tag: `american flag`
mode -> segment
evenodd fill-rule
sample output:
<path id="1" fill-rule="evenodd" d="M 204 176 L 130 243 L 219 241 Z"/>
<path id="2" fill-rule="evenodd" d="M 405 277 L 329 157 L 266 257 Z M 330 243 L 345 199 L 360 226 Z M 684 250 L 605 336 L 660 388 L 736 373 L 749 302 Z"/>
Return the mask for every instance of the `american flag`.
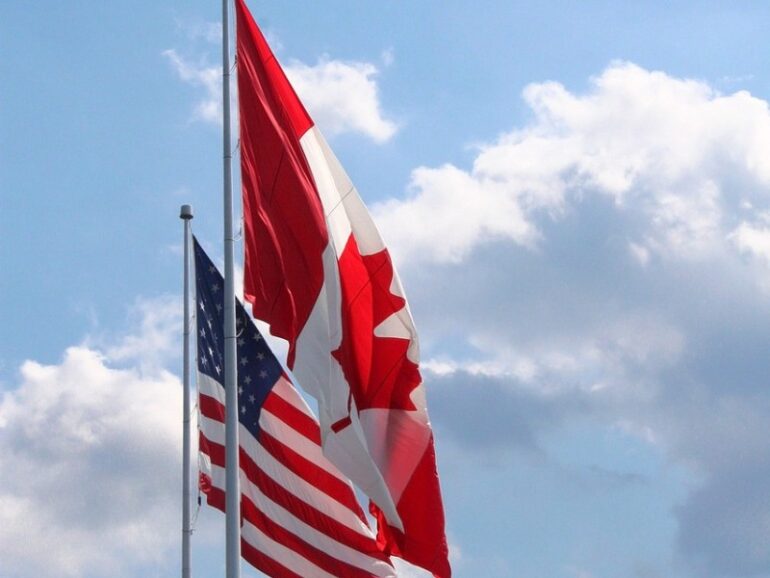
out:
<path id="1" fill-rule="evenodd" d="M 242 515 L 242 551 L 244 559 L 269 576 L 298 578 L 387 577 L 396 575 L 388 557 L 379 548 L 349 482 L 322 454 L 319 425 L 310 409 L 289 380 L 283 369 L 241 304 L 236 304 L 241 503 Z M 199 398 L 199 447 L 200 485 L 209 505 L 225 511 L 225 393 L 224 386 L 223 277 L 194 239 L 197 295 L 197 359 Z"/>

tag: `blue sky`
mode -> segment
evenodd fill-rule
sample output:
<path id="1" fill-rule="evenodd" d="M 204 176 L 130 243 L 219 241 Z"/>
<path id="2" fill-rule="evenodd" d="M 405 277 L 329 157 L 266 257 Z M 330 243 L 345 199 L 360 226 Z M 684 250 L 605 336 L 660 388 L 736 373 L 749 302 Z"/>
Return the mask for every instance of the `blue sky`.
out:
<path id="1" fill-rule="evenodd" d="M 423 364 L 443 486 L 456 576 L 523 578 L 753 578 L 770 576 L 770 507 L 765 490 L 770 471 L 768 356 L 770 337 L 770 124 L 766 29 L 770 7 L 757 2 L 541 2 L 301 3 L 249 3 L 290 76 L 369 206 L 394 254 L 421 337 Z M 221 140 L 218 108 L 219 2 L 49 2 L 0 4 L 0 174 L 0 499 L 0 576 L 164 576 L 178 572 L 180 403 L 181 203 L 195 205 L 194 229 L 214 258 L 221 256 Z M 195 564 L 200 575 L 215 575 L 223 566 L 221 515 L 203 509 L 195 536 Z"/>

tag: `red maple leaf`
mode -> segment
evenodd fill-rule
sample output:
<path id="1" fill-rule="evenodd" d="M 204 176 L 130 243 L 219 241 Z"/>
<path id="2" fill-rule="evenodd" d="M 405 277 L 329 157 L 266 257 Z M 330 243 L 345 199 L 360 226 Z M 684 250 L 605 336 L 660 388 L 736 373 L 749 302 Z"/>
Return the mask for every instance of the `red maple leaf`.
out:
<path id="1" fill-rule="evenodd" d="M 418 366 L 406 356 L 411 340 L 400 337 L 375 336 L 374 331 L 384 320 L 405 307 L 405 299 L 390 292 L 394 271 L 390 255 L 386 249 L 372 255 L 362 256 L 352 234 L 339 260 L 339 269 L 342 291 L 342 340 L 339 348 L 332 352 L 333 357 L 339 362 L 349 385 L 358 410 L 373 408 L 416 410 L 410 398 L 412 392 L 421 382 Z M 335 429 L 339 430 L 349 424 L 349 420 L 342 420 Z"/>

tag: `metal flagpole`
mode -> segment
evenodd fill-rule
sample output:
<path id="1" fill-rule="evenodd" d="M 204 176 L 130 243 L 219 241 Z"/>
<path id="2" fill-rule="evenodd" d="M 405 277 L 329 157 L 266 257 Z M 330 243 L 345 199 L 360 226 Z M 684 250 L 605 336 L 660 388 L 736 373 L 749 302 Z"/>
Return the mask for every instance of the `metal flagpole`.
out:
<path id="1" fill-rule="evenodd" d="M 192 207 L 188 205 L 182 205 L 180 211 L 180 217 L 184 222 L 184 262 L 183 335 L 183 485 L 182 492 L 183 496 L 182 517 L 182 578 L 191 578 L 191 570 L 190 536 L 192 532 L 190 514 L 191 506 L 190 502 L 191 484 L 190 461 L 191 457 L 190 410 L 190 294 L 189 286 L 190 268 L 190 221 L 193 217 Z"/>
<path id="2" fill-rule="evenodd" d="M 224 350 L 226 422 L 225 442 L 226 447 L 226 578 L 240 578 L 240 506 L 238 416 L 237 361 L 235 318 L 234 251 L 232 175 L 232 157 L 230 99 L 229 0 L 222 0 L 222 25 L 223 105 L 224 213 L 224 257 L 225 261 L 224 314 Z"/>

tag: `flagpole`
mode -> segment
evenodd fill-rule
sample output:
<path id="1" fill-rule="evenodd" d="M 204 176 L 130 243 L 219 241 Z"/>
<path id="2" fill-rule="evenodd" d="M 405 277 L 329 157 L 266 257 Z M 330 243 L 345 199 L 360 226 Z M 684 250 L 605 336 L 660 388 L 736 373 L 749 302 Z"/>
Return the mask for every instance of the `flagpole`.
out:
<path id="1" fill-rule="evenodd" d="M 230 100 L 230 76 L 229 0 L 222 0 L 222 9 L 223 116 L 224 204 L 224 276 L 225 280 L 224 295 L 224 350 L 226 425 L 225 439 L 226 449 L 226 578 L 240 578 L 240 506 L 238 417 L 237 364 L 235 317 L 234 254 L 231 127 Z"/>
<path id="2" fill-rule="evenodd" d="M 193 217 L 192 207 L 188 205 L 182 205 L 180 211 L 180 217 L 184 222 L 184 274 L 183 323 L 183 446 L 182 531 L 182 578 L 191 578 L 191 562 L 190 539 L 192 533 L 190 511 L 191 483 L 190 462 L 191 458 L 190 409 L 190 295 L 189 287 L 190 267 L 190 222 Z"/>

